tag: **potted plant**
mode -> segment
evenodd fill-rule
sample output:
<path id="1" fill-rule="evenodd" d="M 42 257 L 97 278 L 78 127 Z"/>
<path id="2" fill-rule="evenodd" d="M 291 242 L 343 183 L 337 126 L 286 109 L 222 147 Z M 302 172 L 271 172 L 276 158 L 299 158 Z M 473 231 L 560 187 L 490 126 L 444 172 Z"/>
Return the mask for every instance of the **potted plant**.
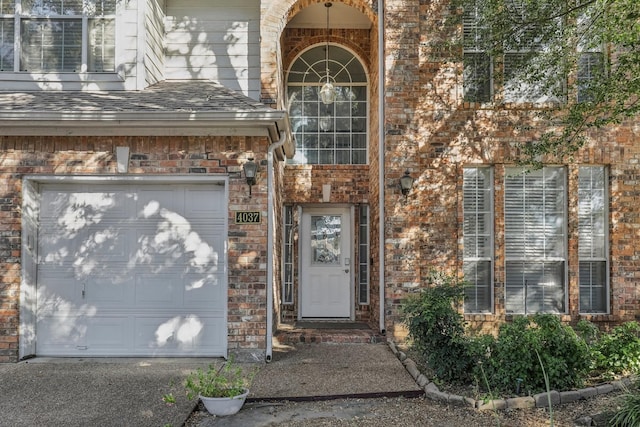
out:
<path id="1" fill-rule="evenodd" d="M 188 375 L 185 381 L 185 387 L 187 390 L 187 396 L 189 400 L 198 397 L 203 403 L 208 412 L 214 415 L 223 416 L 235 414 L 240 410 L 244 403 L 249 392 L 249 386 L 256 372 L 246 373 L 242 367 L 234 363 L 233 358 L 231 358 L 218 368 L 213 365 L 209 365 L 208 369 L 204 370 L 199 368 Z"/>

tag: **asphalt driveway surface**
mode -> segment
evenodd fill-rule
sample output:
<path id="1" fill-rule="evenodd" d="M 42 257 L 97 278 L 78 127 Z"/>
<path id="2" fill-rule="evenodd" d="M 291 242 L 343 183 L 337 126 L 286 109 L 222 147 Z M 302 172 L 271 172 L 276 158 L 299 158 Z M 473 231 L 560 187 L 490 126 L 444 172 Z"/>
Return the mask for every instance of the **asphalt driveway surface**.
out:
<path id="1" fill-rule="evenodd" d="M 181 426 L 197 403 L 186 399 L 182 382 L 191 370 L 197 367 L 205 367 L 210 363 L 219 359 L 63 359 L 38 358 L 14 364 L 0 364 L 0 427 L 40 426 L 44 427 L 65 426 L 128 426 L 144 427 Z M 167 405 L 161 398 L 171 392 L 176 398 L 175 405 Z"/>

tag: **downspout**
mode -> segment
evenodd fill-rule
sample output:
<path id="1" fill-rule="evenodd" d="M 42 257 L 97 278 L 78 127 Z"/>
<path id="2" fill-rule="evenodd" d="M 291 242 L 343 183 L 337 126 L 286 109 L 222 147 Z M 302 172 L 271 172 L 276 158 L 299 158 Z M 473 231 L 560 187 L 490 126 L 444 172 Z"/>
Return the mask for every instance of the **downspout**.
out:
<path id="1" fill-rule="evenodd" d="M 272 359 L 273 298 L 274 274 L 273 264 L 274 260 L 274 228 L 275 224 L 274 219 L 275 214 L 274 201 L 274 151 L 284 145 L 287 139 L 287 132 L 282 130 L 278 141 L 269 145 L 267 153 L 267 200 L 268 204 L 267 209 L 268 226 L 267 243 L 267 259 L 266 304 L 267 315 L 266 336 L 266 348 L 265 359 L 268 364 Z"/>
<path id="2" fill-rule="evenodd" d="M 378 112 L 379 116 L 378 137 L 378 155 L 379 171 L 378 175 L 379 179 L 378 185 L 379 189 L 379 283 L 379 327 L 382 334 L 386 334 L 385 315 L 385 206 L 385 161 L 384 150 L 385 128 L 385 111 L 384 107 L 385 101 L 385 63 L 384 40 L 384 0 L 378 0 L 378 99 Z"/>

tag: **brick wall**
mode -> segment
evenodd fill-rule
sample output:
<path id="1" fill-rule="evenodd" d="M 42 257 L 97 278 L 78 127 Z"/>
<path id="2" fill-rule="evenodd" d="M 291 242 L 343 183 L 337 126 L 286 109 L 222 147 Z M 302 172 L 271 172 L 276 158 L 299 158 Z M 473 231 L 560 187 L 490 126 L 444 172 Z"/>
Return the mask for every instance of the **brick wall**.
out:
<path id="1" fill-rule="evenodd" d="M 39 175 L 116 174 L 115 146 L 129 146 L 131 151 L 130 175 L 168 174 L 208 174 L 229 176 L 229 235 L 228 270 L 229 350 L 252 352 L 265 349 L 266 323 L 266 280 L 267 244 L 266 197 L 267 179 L 264 165 L 260 167 L 257 185 L 253 187 L 251 199 L 241 169 L 243 158 L 254 156 L 257 162 L 263 161 L 268 143 L 264 138 L 246 137 L 8 137 L 0 137 L 0 267 L 2 274 L 0 281 L 0 362 L 15 362 L 18 358 L 18 335 L 19 315 L 21 227 L 21 181 L 24 174 Z M 239 225 L 234 223 L 233 212 L 239 210 L 261 210 L 264 221 L 258 225 Z"/>
<path id="2" fill-rule="evenodd" d="M 546 124 L 536 119 L 527 105 L 499 105 L 484 109 L 462 102 L 461 51 L 452 42 L 460 28 L 451 26 L 447 18 L 452 13 L 447 2 L 432 2 L 391 0 L 386 2 L 387 87 L 386 92 L 386 205 L 387 214 L 386 247 L 387 266 L 385 277 L 389 299 L 387 305 L 392 331 L 398 337 L 405 333 L 399 322 L 399 306 L 408 293 L 424 284 L 426 272 L 431 268 L 444 269 L 455 274 L 461 274 L 462 207 L 461 167 L 471 164 L 493 165 L 495 170 L 495 313 L 490 315 L 470 315 L 466 318 L 477 326 L 492 330 L 505 319 L 504 298 L 504 248 L 502 198 L 505 166 L 513 165 L 519 154 L 514 144 L 534 140 L 547 129 Z M 563 320 L 574 322 L 584 317 L 606 325 L 632 319 L 640 313 L 637 287 L 640 247 L 632 242 L 640 236 L 639 180 L 640 130 L 636 119 L 623 124 L 591 134 L 589 144 L 570 162 L 548 157 L 545 163 L 566 165 L 569 173 L 568 228 L 569 307 Z M 582 164 L 607 165 L 610 172 L 610 211 L 611 311 L 610 315 L 582 316 L 578 313 L 577 234 L 577 167 Z M 397 195 L 397 182 L 404 169 L 409 169 L 416 181 L 413 190 L 406 201 Z"/>
<path id="3" fill-rule="evenodd" d="M 495 168 L 495 197 L 498 202 L 503 198 L 504 167 L 514 164 L 519 154 L 514 144 L 533 140 L 548 128 L 530 112 L 531 105 L 497 105 L 487 108 L 464 102 L 462 98 L 462 53 L 457 39 L 461 29 L 450 20 L 460 11 L 451 8 L 449 1 L 385 0 L 385 53 L 377 55 L 376 1 L 345 1 L 371 18 L 374 27 L 368 32 L 331 30 L 332 42 L 341 43 L 367 58 L 370 88 L 369 166 L 366 179 L 358 171 L 333 167 L 286 167 L 284 203 L 320 203 L 322 182 L 340 188 L 343 173 L 354 174 L 354 188 L 332 194 L 332 202 L 348 202 L 361 200 L 363 188 L 371 208 L 371 255 L 374 260 L 371 277 L 371 324 L 377 323 L 379 303 L 384 304 L 387 332 L 401 338 L 405 332 L 400 322 L 400 305 L 407 295 L 424 285 L 426 276 L 431 268 L 444 269 L 453 274 L 461 274 L 462 224 L 462 167 L 472 164 L 491 165 Z M 591 135 L 589 144 L 571 163 L 547 157 L 547 163 L 567 165 L 569 175 L 568 314 L 561 318 L 573 322 L 583 317 L 607 324 L 633 319 L 640 314 L 637 287 L 640 262 L 640 246 L 634 243 L 640 236 L 639 172 L 640 154 L 640 127 L 635 120 Z M 581 316 L 577 312 L 578 296 L 576 241 L 576 167 L 581 164 L 608 165 L 610 173 L 610 234 L 611 314 L 598 316 Z M 263 93 L 283 96 L 284 71 L 298 53 L 314 43 L 324 41 L 322 30 L 285 29 L 287 20 L 315 0 L 263 2 Z M 495 313 L 488 315 L 468 315 L 468 320 L 490 331 L 504 320 L 504 240 L 501 202 L 495 205 Z M 385 71 L 384 106 L 384 185 L 385 199 L 384 242 L 378 242 L 378 168 L 377 61 L 383 59 Z M 385 247 L 385 301 L 380 302 L 378 296 L 378 257 L 380 243 Z M 401 195 L 397 182 L 406 169 L 415 179 L 414 188 L 407 198 Z"/>

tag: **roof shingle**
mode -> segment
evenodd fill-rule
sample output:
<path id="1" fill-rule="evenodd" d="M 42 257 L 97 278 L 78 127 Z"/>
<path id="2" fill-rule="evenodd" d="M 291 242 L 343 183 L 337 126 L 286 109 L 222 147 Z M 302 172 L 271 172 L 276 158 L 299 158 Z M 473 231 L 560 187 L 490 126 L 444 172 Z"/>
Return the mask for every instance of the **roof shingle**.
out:
<path id="1" fill-rule="evenodd" d="M 4 112 L 71 112 L 78 113 L 83 111 L 122 112 L 228 112 L 245 111 L 249 112 L 274 111 L 270 107 L 223 86 L 216 82 L 194 80 L 196 81 L 162 81 L 141 91 L 120 91 L 98 92 L 66 91 L 10 92 L 0 92 L 0 115 Z"/>

